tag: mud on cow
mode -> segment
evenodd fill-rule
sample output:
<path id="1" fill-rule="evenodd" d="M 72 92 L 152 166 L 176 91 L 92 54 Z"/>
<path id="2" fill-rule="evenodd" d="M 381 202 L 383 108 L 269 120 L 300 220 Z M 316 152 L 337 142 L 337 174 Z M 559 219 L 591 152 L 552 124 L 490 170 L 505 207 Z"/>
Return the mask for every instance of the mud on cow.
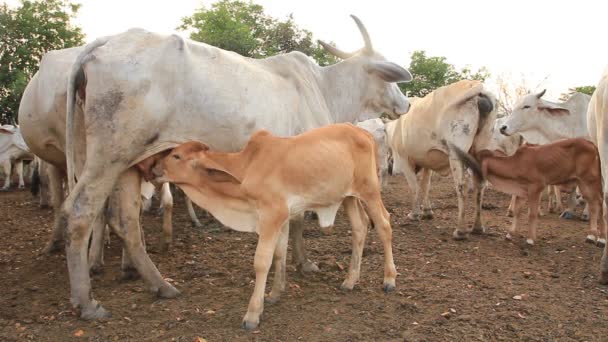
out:
<path id="1" fill-rule="evenodd" d="M 465 170 L 460 160 L 442 144 L 442 140 L 449 141 L 465 151 L 476 150 L 489 143 L 495 118 L 495 98 L 479 81 L 461 81 L 439 88 L 423 98 L 414 102 L 408 114 L 387 124 L 388 137 L 394 160 L 393 173 L 404 173 L 409 186 L 415 192 L 410 218 L 417 219 L 422 216 L 433 217 L 428 196 L 432 170 L 444 176 L 452 174 L 458 199 L 458 225 L 454 233 L 454 239 L 464 239 L 471 230 L 465 228 L 464 215 Z M 475 219 L 472 231 L 478 233 L 483 231 L 480 217 L 481 203 L 481 186 L 476 184 Z M 416 175 L 420 169 L 423 173 L 420 185 Z M 423 211 L 421 214 L 421 197 L 423 197 Z"/>
<path id="2" fill-rule="evenodd" d="M 464 164 L 471 169 L 479 180 L 488 180 L 498 190 L 516 196 L 513 212 L 513 223 L 506 237 L 510 240 L 518 228 L 523 200 L 528 198 L 529 206 L 529 224 L 526 242 L 532 245 L 536 239 L 536 230 L 538 222 L 538 211 L 541 193 L 549 185 L 577 184 L 590 207 L 590 230 L 586 241 L 606 245 L 606 228 L 603 216 L 600 161 L 597 149 L 593 143 L 583 138 L 574 139 L 564 139 L 553 143 L 542 145 L 531 145 L 525 144 L 521 147 L 511 156 L 507 156 L 488 150 L 483 150 L 475 153 L 475 158 L 451 143 L 446 143 Z"/>
<path id="3" fill-rule="evenodd" d="M 74 61 L 67 89 L 67 116 L 50 118 L 55 110 L 63 107 L 61 90 L 51 89 L 60 101 L 36 101 L 36 96 L 49 97 L 44 91 L 54 82 L 62 81 L 59 71 L 43 60 L 40 70 L 27 87 L 19 115 L 23 127 L 28 123 L 30 134 L 23 134 L 28 144 L 51 130 L 50 126 L 67 125 L 58 132 L 66 132 L 66 138 L 37 146 L 43 159 L 54 160 L 57 165 L 66 159 L 70 194 L 64 203 L 59 225 L 67 225 L 67 255 L 72 304 L 80 308 L 82 317 L 93 319 L 110 315 L 92 296 L 86 257 L 87 242 L 93 225 L 107 201 L 114 210 L 111 225 L 122 239 L 132 263 L 151 291 L 162 297 L 174 297 L 180 293 L 163 279 L 143 248 L 139 224 L 140 194 L 140 175 L 132 166 L 153 155 L 191 140 L 205 141 L 211 148 L 221 151 L 236 151 L 243 147 L 253 132 L 263 128 L 277 135 L 290 136 L 318 127 L 337 122 L 354 122 L 363 115 L 386 113 L 396 116 L 407 112 L 410 105 L 395 83 L 412 80 L 409 72 L 376 52 L 364 25 L 353 16 L 365 42 L 365 47 L 351 54 L 321 42 L 326 50 L 344 60 L 328 67 L 320 67 L 308 57 L 297 52 L 256 60 L 173 35 L 167 36 L 136 29 L 114 36 L 101 38 L 83 48 L 55 52 L 52 57 L 61 65 L 67 61 Z M 301 224 L 294 224 L 294 258 L 299 265 L 308 265 L 302 245 Z M 75 174 L 79 182 L 74 185 Z"/>
<path id="4" fill-rule="evenodd" d="M 152 170 L 142 168 L 147 177 L 175 183 L 198 205 L 207 210 L 225 225 L 239 231 L 256 232 L 259 236 L 254 259 L 256 284 L 242 325 L 249 330 L 258 326 L 264 303 L 264 294 L 267 277 L 274 255 L 275 273 L 272 289 L 266 301 L 272 303 L 278 300 L 286 284 L 286 260 L 289 218 L 301 214 L 307 209 L 317 212 L 321 228 L 333 225 L 338 209 L 343 202 L 352 227 L 353 247 L 349 272 L 341 287 L 351 290 L 359 278 L 364 243 L 370 217 L 377 229 L 384 248 L 384 289 L 389 292 L 395 288 L 396 271 L 392 254 L 390 217 L 381 200 L 375 142 L 371 134 L 350 124 L 339 124 L 315 129 L 291 138 L 276 137 L 264 130 L 255 133 L 242 151 L 234 153 L 212 152 L 206 144 L 198 142 L 189 142 L 175 148 L 165 155 Z"/>

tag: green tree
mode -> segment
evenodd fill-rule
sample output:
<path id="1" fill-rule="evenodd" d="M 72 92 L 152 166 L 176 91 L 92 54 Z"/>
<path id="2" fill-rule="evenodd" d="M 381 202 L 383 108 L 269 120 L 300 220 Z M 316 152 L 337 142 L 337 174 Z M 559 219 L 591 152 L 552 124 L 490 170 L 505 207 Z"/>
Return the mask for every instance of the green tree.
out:
<path id="1" fill-rule="evenodd" d="M 22 94 L 29 80 L 37 70 L 42 56 L 48 51 L 81 45 L 85 39 L 81 29 L 71 24 L 80 6 L 64 0 L 22 0 L 21 6 L 15 9 L 9 8 L 6 4 L 0 5 L 0 122 L 9 122 L 16 117 Z"/>
<path id="2" fill-rule="evenodd" d="M 447 85 L 460 80 L 466 79 L 479 80 L 483 81 L 490 76 L 489 72 L 483 67 L 474 72 L 467 66 L 459 71 L 451 64 L 448 63 L 446 57 L 435 56 L 431 57 L 427 56 L 425 51 L 413 51 L 409 70 L 413 77 L 412 83 L 402 83 L 399 85 L 402 91 L 409 96 L 423 97 L 439 87 Z"/>
<path id="3" fill-rule="evenodd" d="M 199 41 L 227 50 L 236 52 L 246 57 L 261 58 L 294 51 L 300 51 L 312 57 L 321 65 L 335 64 L 336 58 L 328 53 L 314 41 L 311 32 L 300 28 L 296 25 L 291 14 L 284 22 L 271 17 L 265 14 L 263 7 L 250 1 L 232 0 L 222 0 L 211 5 L 209 9 L 203 7 L 197 10 L 193 15 L 183 18 L 179 30 L 191 30 L 190 38 Z"/>
<path id="4" fill-rule="evenodd" d="M 592 96 L 596 89 L 596 86 L 590 86 L 581 86 L 570 88 L 569 88 L 568 92 L 564 93 L 561 94 L 559 98 L 560 101 L 566 101 L 573 93 L 578 92 Z"/>

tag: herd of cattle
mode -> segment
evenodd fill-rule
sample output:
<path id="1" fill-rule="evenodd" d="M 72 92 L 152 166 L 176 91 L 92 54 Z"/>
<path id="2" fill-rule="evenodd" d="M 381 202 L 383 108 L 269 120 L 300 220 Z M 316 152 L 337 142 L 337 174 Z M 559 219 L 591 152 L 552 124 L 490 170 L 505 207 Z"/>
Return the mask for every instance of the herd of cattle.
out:
<path id="1" fill-rule="evenodd" d="M 496 97 L 479 81 L 461 81 L 439 88 L 423 98 L 406 99 L 395 83 L 412 81 L 411 73 L 377 53 L 361 20 L 353 16 L 366 45 L 352 54 L 320 41 L 327 51 L 343 60 L 333 66 L 321 67 L 299 51 L 257 60 L 173 35 L 167 36 L 136 29 L 98 39 L 85 46 L 48 52 L 25 90 L 18 113 L 20 126 L 7 125 L 0 128 L 0 161 L 4 167 L 7 190 L 13 163 L 23 185 L 23 160 L 33 160 L 33 184 L 41 189 L 41 204 L 51 202 L 56 214 L 52 236 L 44 252 L 56 251 L 65 240 L 72 304 L 80 309 L 82 319 L 97 319 L 111 315 L 91 295 L 90 273 L 103 266 L 103 246 L 110 229 L 124 241 L 122 270 L 128 275 L 140 276 L 154 294 L 169 299 L 181 293 L 164 279 L 146 253 L 140 225 L 140 209 L 147 206 L 158 187 L 164 215 L 162 248 L 168 248 L 172 238 L 171 216 L 173 203 L 169 182 L 185 191 L 193 224 L 200 226 L 191 201 L 208 211 L 223 224 L 235 230 L 258 233 L 259 237 L 254 259 L 256 283 L 243 324 L 248 330 L 257 327 L 263 310 L 265 285 L 271 264 L 275 265 L 274 282 L 265 302 L 276 302 L 284 289 L 288 235 L 292 239 L 294 263 L 303 272 L 319 270 L 307 257 L 302 236 L 304 212 L 316 212 L 321 227 L 331 226 L 342 204 L 351 224 L 353 246 L 350 267 L 342 288 L 351 290 L 359 278 L 363 246 L 370 221 L 379 234 L 385 251 L 384 291 L 394 290 L 396 273 L 393 261 L 390 218 L 379 193 L 389 173 L 403 173 L 414 194 L 409 219 L 431 219 L 433 215 L 429 192 L 433 172 L 453 177 L 458 201 L 458 223 L 452 237 L 465 240 L 469 233 L 484 233 L 480 214 L 485 183 L 513 196 L 508 213 L 514 217 L 506 238 L 514 238 L 525 198 L 530 208 L 527 244 L 534 244 L 542 191 L 549 190 L 549 211 L 561 210 L 561 191 L 569 193 L 564 217 L 572 219 L 579 192 L 586 204 L 583 216 L 591 221 L 587 241 L 606 246 L 603 176 L 608 170 L 608 73 L 604 75 L 593 97 L 577 93 L 561 104 L 543 100 L 544 92 L 524 96 L 506 117 L 496 118 Z M 474 224 L 469 228 L 465 222 L 467 168 L 470 172 L 474 197 Z M 603 248 L 600 282 L 608 283 L 608 247 Z M 377 117 L 384 112 L 394 120 L 386 122 Z"/>

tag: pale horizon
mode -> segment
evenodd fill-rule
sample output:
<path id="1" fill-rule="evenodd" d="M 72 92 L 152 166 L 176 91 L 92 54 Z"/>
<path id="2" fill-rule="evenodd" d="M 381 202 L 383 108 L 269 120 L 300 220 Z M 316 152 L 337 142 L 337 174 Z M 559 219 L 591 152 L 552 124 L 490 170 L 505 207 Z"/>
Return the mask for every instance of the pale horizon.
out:
<path id="1" fill-rule="evenodd" d="M 527 1 L 491 2 L 478 0 L 409 2 L 380 0 L 370 1 L 351 1 L 347 3 L 313 0 L 305 1 L 273 0 L 253 1 L 263 6 L 267 14 L 281 19 L 292 13 L 297 25 L 312 32 L 315 39 L 334 41 L 339 48 L 347 51 L 359 49 L 363 43 L 360 35 L 349 14 L 356 14 L 368 29 L 375 49 L 392 61 L 405 66 L 409 65 L 411 52 L 424 49 L 429 56 L 443 56 L 459 69 L 468 65 L 474 70 L 485 66 L 492 76 L 488 82 L 491 87 L 497 76 L 505 75 L 516 82 L 524 77 L 535 90 L 548 88 L 547 97 L 555 99 L 562 93 L 575 86 L 596 85 L 608 62 L 608 45 L 600 43 L 605 30 L 605 15 L 608 5 L 588 0 L 582 0 L 575 3 L 562 1 Z M 139 0 L 107 0 L 103 1 L 77 0 L 82 6 L 75 21 L 84 31 L 87 43 L 101 36 L 119 33 L 133 27 L 139 27 L 159 33 L 177 33 L 187 38 L 188 33 L 175 30 L 183 17 L 190 15 L 202 5 L 209 8 L 214 1 L 178 0 L 168 4 Z M 10 6 L 19 5 L 19 0 L 7 0 Z"/>

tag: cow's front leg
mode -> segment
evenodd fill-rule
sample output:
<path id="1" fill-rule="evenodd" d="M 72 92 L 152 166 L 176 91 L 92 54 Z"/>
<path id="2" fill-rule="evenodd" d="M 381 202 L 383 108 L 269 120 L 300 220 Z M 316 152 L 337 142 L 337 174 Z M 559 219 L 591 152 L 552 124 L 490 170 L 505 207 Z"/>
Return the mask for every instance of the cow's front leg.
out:
<path id="1" fill-rule="evenodd" d="M 285 290 L 286 284 L 286 260 L 289 229 L 289 224 L 287 220 L 281 230 L 274 253 L 274 262 L 275 268 L 273 286 L 269 295 L 266 299 L 266 302 L 271 304 L 275 303 L 280 299 L 281 293 Z"/>
<path id="2" fill-rule="evenodd" d="M 458 216 L 457 227 L 453 234 L 453 238 L 457 240 L 462 240 L 467 238 L 470 231 L 466 226 L 464 221 L 465 215 L 465 171 L 462 163 L 457 159 L 450 158 L 449 160 L 452 174 L 453 176 L 458 202 Z"/>
<path id="3" fill-rule="evenodd" d="M 296 265 L 296 269 L 300 272 L 304 273 L 313 272 L 318 272 L 319 270 L 318 266 L 307 258 L 303 240 L 303 231 L 304 227 L 303 223 L 303 217 L 297 217 L 294 219 L 289 221 L 289 233 L 291 237 L 292 243 L 292 258 Z"/>
<path id="4" fill-rule="evenodd" d="M 419 186 L 415 171 L 409 163 L 403 166 L 403 172 L 409 187 L 413 191 L 414 195 L 412 199 L 412 211 L 407 215 L 410 220 L 420 220 L 422 214 L 421 210 L 420 193 L 420 186 Z"/>
<path id="5" fill-rule="evenodd" d="M 5 175 L 5 180 L 4 185 L 0 190 L 1 191 L 6 191 L 10 188 L 11 178 L 11 167 L 12 169 L 11 161 L 7 159 L 1 163 L 2 168 Z"/>
<path id="6" fill-rule="evenodd" d="M 422 202 L 423 207 L 422 208 L 422 214 L 421 218 L 424 220 L 429 219 L 433 219 L 434 215 L 432 209 L 431 203 L 429 197 L 430 187 L 432 175 L 432 170 L 428 169 L 422 169 L 422 176 L 420 184 L 421 184 L 420 191 L 423 197 Z"/>
<path id="7" fill-rule="evenodd" d="M 23 161 L 21 160 L 15 162 L 15 173 L 17 174 L 18 178 L 18 189 L 23 189 L 25 188 L 25 184 L 23 174 Z"/>
<path id="8" fill-rule="evenodd" d="M 256 278 L 254 290 L 250 300 L 247 312 L 243 319 L 242 327 L 248 330 L 254 329 L 259 325 L 260 317 L 263 311 L 264 305 L 264 294 L 268 274 L 272 261 L 277 242 L 281 233 L 281 229 L 288 219 L 288 215 L 273 214 L 274 209 L 260 212 L 259 229 L 259 236 L 254 259 L 254 267 Z M 285 208 L 284 213 L 288 211 Z"/>

